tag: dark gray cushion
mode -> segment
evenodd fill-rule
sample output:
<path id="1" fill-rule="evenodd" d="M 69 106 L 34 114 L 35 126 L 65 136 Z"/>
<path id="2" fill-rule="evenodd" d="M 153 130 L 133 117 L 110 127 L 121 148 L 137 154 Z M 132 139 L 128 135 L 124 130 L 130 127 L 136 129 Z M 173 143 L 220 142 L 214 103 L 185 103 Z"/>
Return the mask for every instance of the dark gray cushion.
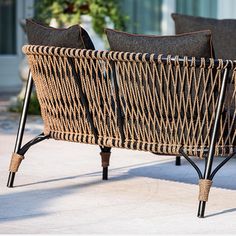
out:
<path id="1" fill-rule="evenodd" d="M 181 56 L 198 57 L 212 57 L 213 55 L 212 51 L 211 34 L 209 30 L 190 33 L 173 36 L 154 36 L 131 34 L 109 29 L 105 29 L 110 46 L 111 50 L 116 51 L 136 52 L 147 53 L 154 53 L 167 55 L 169 54 L 174 56 L 177 55 Z M 174 93 L 174 81 L 170 81 L 168 85 L 164 83 L 162 88 L 157 85 L 158 94 L 160 94 L 159 89 L 163 91 L 170 91 L 170 96 L 174 99 L 173 95 Z M 169 110 L 161 115 L 165 118 L 178 118 L 176 110 L 173 117 L 170 110 Z M 187 112 L 181 111 L 182 118 L 186 112 L 187 117 L 196 117 L 200 114 L 195 113 L 191 115 L 189 106 Z M 188 83 L 185 83 L 184 87 L 181 92 L 185 97 L 187 101 L 187 98 L 189 89 L 188 88 Z M 195 92 L 195 88 L 192 86 L 190 89 L 191 99 L 191 103 L 194 103 Z M 164 99 L 169 99 L 167 92 L 163 92 Z M 203 91 L 202 89 L 198 90 L 201 97 Z M 180 91 L 180 85 L 176 88 Z M 199 70 L 196 71 L 198 77 Z M 158 106 L 155 110 L 158 111 Z M 157 117 L 159 114 L 157 111 Z M 145 107 L 145 112 L 147 112 Z"/>
<path id="2" fill-rule="evenodd" d="M 157 53 L 157 54 L 186 56 L 193 57 L 191 56 L 200 57 L 213 57 L 212 45 L 211 40 L 211 31 L 207 30 L 197 32 L 193 32 L 179 35 L 169 36 L 142 35 L 135 34 L 131 34 L 110 29 L 105 29 L 110 46 L 111 50 L 116 51 L 136 52 L 147 53 Z"/>
<path id="3" fill-rule="evenodd" d="M 87 32 L 79 25 L 74 25 L 66 29 L 59 29 L 43 25 L 43 24 L 36 21 L 35 20 L 27 19 L 26 22 L 26 30 L 29 44 L 48 46 L 65 47 L 71 48 L 94 49 L 94 46 Z"/>
<path id="4" fill-rule="evenodd" d="M 34 20 L 26 19 L 26 30 L 28 38 L 29 44 L 47 46 L 64 47 L 71 48 L 94 49 L 94 46 L 88 34 L 81 26 L 77 25 L 72 26 L 66 29 L 59 29 L 47 26 Z M 74 59 L 68 57 L 68 62 L 67 66 L 72 68 L 72 73 L 79 86 L 79 74 L 81 73 L 76 73 L 74 62 Z M 69 103 L 67 99 L 60 96 L 57 102 L 55 98 L 55 103 L 60 103 L 61 105 L 65 105 Z M 62 73 L 58 71 L 58 68 L 51 68 L 51 75 Z M 44 74 L 46 76 L 44 68 L 40 69 L 40 73 Z M 75 100 L 75 104 L 80 102 Z M 71 71 L 69 67 L 67 71 Z M 60 79 L 60 77 L 57 78 Z M 54 114 L 49 114 L 52 115 Z"/>
<path id="5" fill-rule="evenodd" d="M 229 59 L 233 60 L 236 59 L 236 20 L 230 19 L 224 19 L 222 20 L 207 18 L 191 16 L 178 14 L 172 14 L 172 18 L 174 19 L 175 25 L 176 34 L 189 32 L 191 31 L 204 30 L 208 29 L 212 31 L 213 46 L 216 58 Z"/>

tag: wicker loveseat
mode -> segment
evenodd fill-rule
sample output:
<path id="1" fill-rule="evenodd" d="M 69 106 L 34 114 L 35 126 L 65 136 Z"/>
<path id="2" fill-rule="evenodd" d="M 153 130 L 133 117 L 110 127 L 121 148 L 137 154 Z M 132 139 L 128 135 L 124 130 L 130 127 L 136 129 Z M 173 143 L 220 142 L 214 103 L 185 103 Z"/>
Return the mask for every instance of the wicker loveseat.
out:
<path id="1" fill-rule="evenodd" d="M 29 77 L 24 105 L 15 150 L 11 160 L 8 186 L 12 187 L 16 172 L 28 149 L 33 145 L 47 138 L 100 145 L 103 170 L 103 179 L 107 179 L 107 174 L 111 148 L 124 148 L 157 153 L 167 155 L 180 155 L 185 157 L 198 173 L 200 190 L 198 217 L 204 217 L 205 206 L 214 175 L 235 153 L 236 141 L 235 118 L 235 111 L 231 112 L 230 107 L 236 104 L 236 74 L 234 62 L 227 60 L 217 60 L 201 58 L 195 58 L 149 54 L 90 50 L 28 45 L 23 47 L 23 52 L 27 55 L 31 73 Z M 44 132 L 25 145 L 21 145 L 30 93 L 34 82 L 41 108 L 41 112 L 44 123 Z M 206 158 L 205 170 L 203 175 L 190 156 Z M 212 171 L 213 156 L 227 156 L 217 168 Z M 234 85 L 234 92 L 231 98 L 224 99 L 228 82 Z"/>

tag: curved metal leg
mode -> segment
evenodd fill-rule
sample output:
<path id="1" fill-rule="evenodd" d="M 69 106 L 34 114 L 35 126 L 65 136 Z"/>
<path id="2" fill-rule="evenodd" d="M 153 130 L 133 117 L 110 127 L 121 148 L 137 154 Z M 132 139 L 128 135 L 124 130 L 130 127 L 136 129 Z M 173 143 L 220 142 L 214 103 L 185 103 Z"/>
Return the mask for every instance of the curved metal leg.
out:
<path id="1" fill-rule="evenodd" d="M 198 175 L 199 179 L 202 179 L 202 175 L 201 171 L 198 166 L 194 163 L 194 161 L 190 159 L 188 155 L 185 153 L 183 148 L 180 148 L 179 152 L 192 166 L 196 171 Z"/>
<path id="2" fill-rule="evenodd" d="M 13 187 L 15 175 L 16 171 L 17 172 L 22 160 L 24 159 L 24 155 L 28 150 L 29 148 L 35 144 L 40 142 L 44 140 L 49 138 L 49 136 L 47 134 L 46 136 L 42 133 L 27 143 L 21 148 L 19 149 L 17 153 L 14 152 L 12 156 L 12 157 L 9 170 L 9 175 L 7 183 L 7 187 Z"/>
<path id="3" fill-rule="evenodd" d="M 198 175 L 199 179 L 199 191 L 200 189 L 199 196 L 199 204 L 197 217 L 204 218 L 205 209 L 208 198 L 209 193 L 212 182 L 213 179 L 216 173 L 236 154 L 236 152 L 231 154 L 220 163 L 212 172 L 208 177 L 208 179 L 204 179 L 203 175 L 201 171 L 197 165 L 195 164 L 193 160 L 189 158 L 187 154 L 184 152 L 183 148 L 180 148 L 179 152 L 193 167 L 196 171 Z M 206 165 L 207 167 L 207 163 L 206 161 Z"/>
<path id="4" fill-rule="evenodd" d="M 195 169 L 197 172 L 199 176 L 200 181 L 199 182 L 199 204 L 197 217 L 204 218 L 205 209 L 208 198 L 209 192 L 212 184 L 212 180 L 217 171 L 234 155 L 228 157 L 226 161 L 224 161 L 219 165 L 215 169 L 211 175 L 213 161 L 215 150 L 215 148 L 217 133 L 220 117 L 222 109 L 226 87 L 226 83 L 228 74 L 228 69 L 227 67 L 224 71 L 219 98 L 216 110 L 215 120 L 213 128 L 211 140 L 207 158 L 205 164 L 205 168 L 203 176 L 200 170 L 196 165 L 187 155 L 183 150 L 183 148 L 180 148 L 179 152 L 184 156 Z"/>
<path id="5" fill-rule="evenodd" d="M 109 147 L 101 147 L 100 145 L 101 151 L 101 153 L 100 153 L 102 161 L 103 172 L 102 179 L 104 180 L 108 180 L 108 168 L 110 160 L 111 150 L 111 148 Z"/>
<path id="6" fill-rule="evenodd" d="M 217 135 L 218 126 L 219 126 L 220 117 L 223 105 L 226 87 L 226 85 L 228 74 L 228 69 L 226 68 L 223 75 L 220 93 L 219 96 L 219 98 L 216 110 L 215 121 L 213 128 L 211 140 L 206 164 L 205 167 L 203 178 L 204 179 L 206 183 L 213 180 L 210 180 L 211 173 L 213 161 L 215 151 L 215 147 Z M 204 200 L 200 198 L 199 200 L 199 204 L 198 217 L 203 218 L 204 216 L 206 202 L 208 197 L 206 197 L 206 200 Z"/>

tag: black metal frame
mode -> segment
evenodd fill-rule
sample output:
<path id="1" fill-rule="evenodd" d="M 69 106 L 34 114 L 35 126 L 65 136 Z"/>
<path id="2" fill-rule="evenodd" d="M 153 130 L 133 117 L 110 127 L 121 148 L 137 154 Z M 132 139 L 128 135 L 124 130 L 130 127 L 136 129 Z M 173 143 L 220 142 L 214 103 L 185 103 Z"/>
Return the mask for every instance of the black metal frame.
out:
<path id="1" fill-rule="evenodd" d="M 236 153 L 236 152 L 231 154 L 225 159 L 212 171 L 212 167 L 215 149 L 216 140 L 218 127 L 224 99 L 228 74 L 228 68 L 225 68 L 224 70 L 222 82 L 217 108 L 213 130 L 209 149 L 207 159 L 206 157 L 204 175 L 199 168 L 189 156 L 185 152 L 183 147 L 180 148 L 179 153 L 181 155 L 176 157 L 176 165 L 180 165 L 180 156 L 184 157 L 193 167 L 196 171 L 198 175 L 199 179 L 212 180 L 221 167 L 227 163 Z M 25 126 L 30 99 L 31 94 L 33 85 L 33 80 L 30 72 L 29 72 L 24 101 L 20 120 L 17 135 L 15 144 L 14 153 L 16 153 L 23 156 L 28 150 L 31 146 L 44 140 L 49 138 L 49 136 L 42 133 L 27 143 L 22 147 L 22 142 Z M 204 217 L 206 202 L 204 201 L 199 201 L 198 217 L 202 218 Z M 15 172 L 10 172 L 9 175 L 7 185 L 9 187 L 13 187 L 15 175 Z M 108 167 L 103 167 L 103 180 L 108 180 Z M 111 148 L 107 147 L 100 147 L 102 152 L 110 153 Z M 88 111 L 88 105 L 86 99 L 82 95 L 82 100 Z M 87 112 L 88 120 L 92 121 L 91 113 Z M 93 125 L 92 128 L 97 139 L 97 131 Z M 80 93 L 83 95 L 83 92 Z M 91 124 L 94 122 L 90 122 Z"/>
<path id="2" fill-rule="evenodd" d="M 211 172 L 212 168 L 213 161 L 215 149 L 216 140 L 217 136 L 217 132 L 219 124 L 220 117 L 223 105 L 226 87 L 226 84 L 228 76 L 228 68 L 225 68 L 224 70 L 221 88 L 219 97 L 217 107 L 215 118 L 215 122 L 213 128 L 211 140 L 209 149 L 205 164 L 205 168 L 204 173 L 203 175 L 201 171 L 199 168 L 188 155 L 184 152 L 184 147 L 180 148 L 179 152 L 193 167 L 196 171 L 199 177 L 199 179 L 212 180 L 219 169 L 231 159 L 236 153 L 233 153 L 230 155 L 223 161 Z M 198 217 L 203 218 L 205 213 L 206 202 L 204 201 L 199 201 L 198 213 Z"/>

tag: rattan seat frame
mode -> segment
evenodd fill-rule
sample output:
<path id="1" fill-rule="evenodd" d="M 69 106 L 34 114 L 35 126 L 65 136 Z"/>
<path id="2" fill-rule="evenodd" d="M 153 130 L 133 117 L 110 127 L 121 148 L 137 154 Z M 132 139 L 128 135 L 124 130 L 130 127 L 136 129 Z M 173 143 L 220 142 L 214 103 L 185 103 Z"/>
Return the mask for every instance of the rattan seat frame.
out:
<path id="1" fill-rule="evenodd" d="M 24 102 L 14 151 L 11 160 L 8 186 L 13 187 L 14 177 L 25 154 L 31 146 L 48 138 L 99 145 L 101 149 L 101 153 L 103 172 L 103 179 L 107 179 L 108 166 L 112 148 L 125 148 L 135 150 L 146 151 L 166 155 L 179 155 L 185 157 L 198 173 L 200 189 L 198 217 L 204 217 L 205 207 L 214 175 L 235 154 L 236 146 L 235 112 L 236 102 L 236 67 L 233 61 L 228 60 L 187 57 L 157 55 L 157 54 L 119 52 L 64 48 L 32 45 L 26 45 L 22 48 L 28 59 L 30 70 Z M 22 140 L 33 83 L 34 83 L 41 108 L 41 112 L 44 123 L 44 130 L 39 136 L 22 146 Z M 206 159 L 205 169 L 203 174 L 190 156 L 194 156 Z M 227 156 L 213 171 L 212 166 L 214 156 Z M 233 88 L 233 93 L 224 96 L 229 85 Z"/>

